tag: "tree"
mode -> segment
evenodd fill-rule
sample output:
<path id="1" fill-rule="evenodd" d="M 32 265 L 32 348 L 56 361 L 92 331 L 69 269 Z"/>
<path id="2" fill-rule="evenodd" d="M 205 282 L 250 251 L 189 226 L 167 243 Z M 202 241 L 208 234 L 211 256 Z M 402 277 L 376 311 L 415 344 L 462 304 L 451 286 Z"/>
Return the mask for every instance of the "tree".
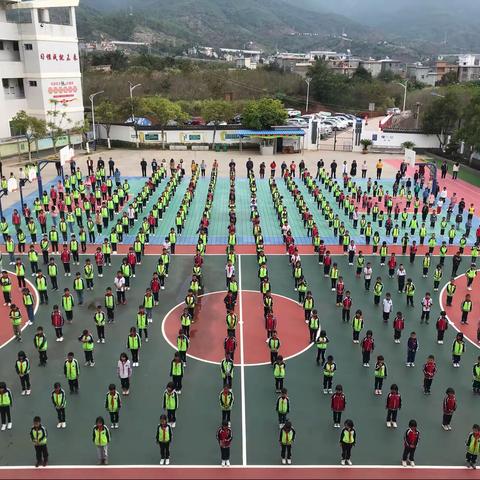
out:
<path id="1" fill-rule="evenodd" d="M 165 128 L 169 123 L 174 121 L 181 122 L 185 120 L 186 116 L 179 104 L 158 96 L 151 97 L 145 97 L 142 101 L 144 110 L 149 114 L 154 117 L 161 129 L 162 139 L 162 148 L 165 148 L 165 137 L 164 132 Z"/>
<path id="2" fill-rule="evenodd" d="M 110 132 L 112 124 L 118 119 L 119 115 L 119 110 L 116 104 L 115 104 L 109 100 L 102 100 L 95 109 L 95 113 L 97 117 L 97 122 L 104 126 L 106 132 L 107 138 L 108 149 L 112 148 L 111 147 L 110 136 Z"/>
<path id="3" fill-rule="evenodd" d="M 233 105 L 229 102 L 221 100 L 207 100 L 202 103 L 201 110 L 201 115 L 207 123 L 213 123 L 214 127 L 212 146 L 213 148 L 215 145 L 216 133 L 218 125 L 222 122 L 226 122 L 232 117 L 234 113 L 233 109 Z"/>
<path id="4" fill-rule="evenodd" d="M 243 113 L 243 124 L 246 128 L 258 130 L 266 129 L 270 128 L 274 125 L 282 125 L 285 121 L 287 117 L 287 114 L 282 103 L 278 100 L 269 98 L 263 98 L 261 99 L 248 102 L 245 107 Z"/>
<path id="5" fill-rule="evenodd" d="M 476 150 L 480 150 L 480 93 L 477 93 L 470 101 L 466 107 L 464 113 L 462 128 L 460 130 L 459 135 L 465 142 Z"/>
<path id="6" fill-rule="evenodd" d="M 357 68 L 353 74 L 352 79 L 355 81 L 367 82 L 371 82 L 372 81 L 372 77 L 371 73 L 362 66 L 361 65 L 357 67 Z"/>
<path id="7" fill-rule="evenodd" d="M 441 77 L 441 79 L 437 82 L 438 86 L 445 86 L 452 85 L 458 83 L 458 75 L 456 71 L 449 71 Z"/>
<path id="8" fill-rule="evenodd" d="M 53 109 L 47 111 L 47 125 L 49 136 L 51 137 L 53 144 L 54 154 L 57 155 L 57 145 L 59 140 L 68 133 L 68 131 L 72 126 L 72 121 L 67 114 L 62 108 L 65 104 L 56 100 L 50 100 Z"/>
<path id="9" fill-rule="evenodd" d="M 321 102 L 332 103 L 336 101 L 340 92 L 346 87 L 347 79 L 345 76 L 334 73 L 328 66 L 324 60 L 317 60 L 310 68 L 307 75 L 312 79 L 311 84 L 311 92 L 316 99 Z"/>
<path id="10" fill-rule="evenodd" d="M 455 91 L 447 91 L 444 97 L 436 97 L 434 101 L 427 107 L 423 115 L 423 132 L 437 135 L 441 149 L 445 146 L 449 136 L 453 133 L 461 115 L 461 103 Z"/>
<path id="11" fill-rule="evenodd" d="M 22 110 L 15 115 L 10 122 L 12 129 L 18 134 L 24 135 L 27 141 L 29 162 L 31 162 L 32 158 L 31 154 L 32 144 L 47 134 L 47 126 L 45 121 L 33 116 L 29 116 L 26 112 Z"/>

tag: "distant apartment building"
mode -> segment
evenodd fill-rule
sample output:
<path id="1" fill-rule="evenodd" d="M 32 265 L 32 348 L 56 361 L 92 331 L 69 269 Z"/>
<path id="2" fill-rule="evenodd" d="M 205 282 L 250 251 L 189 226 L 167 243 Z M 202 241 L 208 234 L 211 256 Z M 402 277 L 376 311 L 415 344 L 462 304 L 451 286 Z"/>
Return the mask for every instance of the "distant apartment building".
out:
<path id="1" fill-rule="evenodd" d="M 360 62 L 360 66 L 362 67 L 371 74 L 371 76 L 375 78 L 379 76 L 382 70 L 382 64 L 379 60 L 369 59 L 367 60 L 361 60 Z"/>
<path id="2" fill-rule="evenodd" d="M 472 54 L 465 55 L 460 55 L 458 61 L 458 82 L 467 82 L 476 81 L 480 80 L 480 57 Z"/>
<path id="3" fill-rule="evenodd" d="M 27 114 L 48 120 L 54 120 L 47 113 L 55 108 L 58 112 L 56 118 L 64 117 L 69 119 L 68 124 L 62 124 L 64 128 L 83 123 L 84 114 L 75 9 L 80 0 L 0 0 L 0 75 L 3 88 L 0 91 L 0 137 L 8 137 L 15 133 L 11 131 L 10 121 L 19 111 L 24 110 Z"/>
<path id="4" fill-rule="evenodd" d="M 413 64 L 407 64 L 406 70 L 406 74 L 407 78 L 415 81 L 421 83 L 431 86 L 435 86 L 437 79 L 437 72 L 430 67 L 417 62 Z"/>
<path id="5" fill-rule="evenodd" d="M 251 57 L 240 57 L 242 58 L 237 58 L 235 61 L 236 68 L 240 69 L 255 70 L 257 67 L 257 63 L 253 61 Z"/>
<path id="6" fill-rule="evenodd" d="M 394 60 L 387 57 L 388 58 L 382 59 L 379 61 L 381 65 L 381 73 L 391 72 L 392 73 L 396 75 L 403 75 L 405 72 L 404 68 L 405 64 L 398 60 Z"/>

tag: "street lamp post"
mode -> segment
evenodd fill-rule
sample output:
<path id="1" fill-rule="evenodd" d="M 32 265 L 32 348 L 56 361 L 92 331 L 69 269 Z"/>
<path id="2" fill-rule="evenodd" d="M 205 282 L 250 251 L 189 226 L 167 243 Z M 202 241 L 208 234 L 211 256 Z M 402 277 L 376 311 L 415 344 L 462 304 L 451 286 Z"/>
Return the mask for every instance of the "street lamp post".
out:
<path id="1" fill-rule="evenodd" d="M 309 107 L 309 100 L 310 88 L 310 84 L 312 79 L 310 77 L 306 77 L 305 80 L 305 81 L 307 84 L 306 102 L 306 113 L 308 113 Z"/>
<path id="2" fill-rule="evenodd" d="M 104 93 L 104 91 L 100 91 L 92 94 L 89 97 L 91 104 L 92 121 L 93 137 L 93 149 L 96 150 L 96 135 L 95 120 L 94 99 L 97 95 Z"/>
<path id="3" fill-rule="evenodd" d="M 138 136 L 137 128 L 135 118 L 133 102 L 133 92 L 136 88 L 141 86 L 143 84 L 139 83 L 134 85 L 129 80 L 129 89 L 131 108 L 131 114 L 134 127 L 135 131 L 136 143 L 137 148 L 139 147 Z"/>
<path id="4" fill-rule="evenodd" d="M 398 82 L 394 82 L 397 84 L 403 87 L 404 89 L 403 110 L 401 111 L 404 112 L 405 112 L 406 108 L 407 90 L 408 84 L 408 80 L 405 80 L 405 84 Z"/>

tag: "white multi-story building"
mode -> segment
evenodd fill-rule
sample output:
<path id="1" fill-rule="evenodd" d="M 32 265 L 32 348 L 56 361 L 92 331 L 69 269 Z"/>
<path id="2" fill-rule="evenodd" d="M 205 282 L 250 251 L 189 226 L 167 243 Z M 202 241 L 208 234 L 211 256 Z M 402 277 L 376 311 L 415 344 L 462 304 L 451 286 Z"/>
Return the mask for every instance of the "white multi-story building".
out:
<path id="1" fill-rule="evenodd" d="M 11 131 L 10 121 L 19 111 L 24 110 L 30 115 L 49 121 L 62 122 L 62 128 L 70 128 L 83 123 L 83 104 L 78 42 L 75 15 L 75 9 L 80 0 L 0 0 L 0 75 L 2 86 L 0 93 L 0 138 L 8 137 L 16 133 Z M 58 111 L 55 116 L 56 120 L 47 112 Z"/>

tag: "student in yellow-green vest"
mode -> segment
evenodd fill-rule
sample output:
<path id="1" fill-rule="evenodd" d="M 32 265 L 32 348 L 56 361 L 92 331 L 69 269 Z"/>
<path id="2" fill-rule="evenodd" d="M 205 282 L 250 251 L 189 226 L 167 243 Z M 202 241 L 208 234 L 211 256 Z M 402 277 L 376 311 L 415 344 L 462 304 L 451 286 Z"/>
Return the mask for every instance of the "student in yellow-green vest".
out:
<path id="1" fill-rule="evenodd" d="M 157 428 L 156 437 L 156 441 L 159 446 L 160 450 L 160 465 L 170 465 L 170 444 L 172 440 L 172 430 L 170 426 L 167 422 L 167 416 L 163 414 L 160 417 L 160 422 Z"/>
<path id="2" fill-rule="evenodd" d="M 97 305 L 95 312 L 93 316 L 94 322 L 96 326 L 98 339 L 97 338 L 97 343 L 105 343 L 105 332 L 106 316 L 103 310 L 102 309 L 101 305 Z"/>
<path id="3" fill-rule="evenodd" d="M 472 430 L 469 434 L 466 441 L 466 450 L 467 448 L 466 456 L 466 460 L 468 468 L 475 469 L 478 456 L 480 453 L 480 427 L 477 423 L 472 426 Z"/>
<path id="4" fill-rule="evenodd" d="M 136 317 L 136 321 L 137 329 L 141 340 L 142 339 L 142 335 L 147 343 L 148 341 L 148 319 L 143 305 L 139 305 L 138 310 Z"/>
<path id="5" fill-rule="evenodd" d="M 42 425 L 40 416 L 35 416 L 33 419 L 33 425 L 30 431 L 30 438 L 34 446 L 36 457 L 36 462 L 35 467 L 39 467 L 41 465 L 46 467 L 48 463 L 48 458 L 49 456 L 47 446 L 47 432 L 46 428 Z"/>
<path id="6" fill-rule="evenodd" d="M 98 461 L 99 465 L 108 465 L 108 446 L 110 442 L 110 434 L 108 429 L 105 424 L 104 418 L 100 416 L 96 418 L 95 425 L 92 432 L 92 440 L 97 449 L 97 453 Z"/>
<path id="7" fill-rule="evenodd" d="M 459 332 L 456 336 L 452 346 L 452 363 L 455 368 L 458 368 L 460 365 L 460 361 L 462 356 L 465 352 L 466 348 L 465 347 L 465 342 L 463 333 Z"/>
<path id="8" fill-rule="evenodd" d="M 286 464 L 290 465 L 292 462 L 292 447 L 296 437 L 296 433 L 290 421 L 287 420 L 282 428 L 280 429 L 279 442 L 281 446 L 281 458 L 282 464 Z"/>
<path id="9" fill-rule="evenodd" d="M 68 381 L 69 385 L 70 393 L 78 393 L 79 388 L 79 384 L 78 380 L 80 372 L 79 367 L 78 361 L 74 357 L 74 353 L 70 351 L 67 355 L 67 358 L 64 363 L 64 374 Z"/>
<path id="10" fill-rule="evenodd" d="M 178 408 L 178 395 L 175 390 L 173 382 L 169 382 L 166 387 L 163 397 L 163 409 L 167 412 L 167 416 L 168 424 L 174 429 L 176 425 L 176 411 Z"/>
<path id="11" fill-rule="evenodd" d="M 281 393 L 276 402 L 276 411 L 278 415 L 279 429 L 283 428 L 287 420 L 287 416 L 290 412 L 290 401 L 288 396 L 288 392 L 286 388 L 282 388 Z"/>
<path id="12" fill-rule="evenodd" d="M 468 323 L 468 316 L 471 311 L 472 311 L 473 307 L 473 303 L 471 299 L 471 295 L 470 294 L 466 294 L 464 299 L 461 304 L 461 324 L 463 325 L 467 325 Z"/>
<path id="13" fill-rule="evenodd" d="M 231 389 L 232 387 L 234 371 L 234 364 L 230 356 L 231 355 L 226 355 L 224 359 L 220 363 L 220 368 L 222 377 L 223 385 Z"/>
<path id="14" fill-rule="evenodd" d="M 118 421 L 119 423 L 119 412 L 122 406 L 121 398 L 120 395 L 116 389 L 116 384 L 110 384 L 106 396 L 105 403 L 105 407 L 109 414 L 111 422 L 111 429 L 119 429 Z"/>
<path id="15" fill-rule="evenodd" d="M 175 391 L 180 395 L 182 392 L 182 381 L 184 373 L 184 364 L 181 357 L 179 352 L 175 352 L 174 357 L 171 362 L 170 369 L 170 376 L 171 376 Z"/>
<path id="16" fill-rule="evenodd" d="M 47 339 L 44 333 L 43 327 L 39 326 L 36 331 L 33 341 L 35 347 L 39 354 L 39 366 L 45 367 L 48 359 L 47 355 L 48 343 Z"/>
<path id="17" fill-rule="evenodd" d="M 467 290 L 471 291 L 473 282 L 474 281 L 477 274 L 476 264 L 472 263 L 468 270 L 467 270 L 465 274 L 467 279 Z"/>
<path id="18" fill-rule="evenodd" d="M 17 357 L 15 364 L 15 370 L 20 379 L 22 391 L 22 396 L 29 395 L 31 394 L 30 371 L 30 362 L 24 351 L 19 351 Z"/>
<path id="19" fill-rule="evenodd" d="M 226 386 L 225 385 L 219 395 L 219 401 L 222 413 L 222 422 L 227 422 L 229 427 L 231 426 L 231 413 L 235 400 L 234 395 L 231 389 Z"/>
<path id="20" fill-rule="evenodd" d="M 66 428 L 66 417 L 65 413 L 66 403 L 66 396 L 65 391 L 61 388 L 61 384 L 55 381 L 53 390 L 51 394 L 51 399 L 57 414 L 58 421 L 57 428 Z"/>
<path id="21" fill-rule="evenodd" d="M 22 342 L 22 333 L 21 329 L 22 321 L 22 317 L 21 313 L 19 309 L 13 302 L 10 306 L 9 316 L 15 338 L 18 342 Z"/>
<path id="22" fill-rule="evenodd" d="M 139 367 L 139 351 L 141 347 L 141 339 L 135 327 L 131 327 L 129 334 L 127 338 L 126 347 L 130 350 L 132 357 L 132 367 Z"/>
<path id="23" fill-rule="evenodd" d="M 278 356 L 273 364 L 273 372 L 275 383 L 275 387 L 276 393 L 280 393 L 283 388 L 286 374 L 286 365 L 283 359 L 283 356 L 279 355 Z"/>
<path id="24" fill-rule="evenodd" d="M 12 285 L 7 271 L 2 271 L 2 274 L 0 278 L 0 283 L 2 290 L 2 291 L 4 298 L 4 306 L 10 306 L 11 302 L 11 293 Z"/>
<path id="25" fill-rule="evenodd" d="M 68 323 L 71 324 L 73 321 L 73 314 L 74 300 L 68 288 L 64 288 L 64 293 L 62 297 L 62 306 L 65 312 L 66 318 Z"/>
<path id="26" fill-rule="evenodd" d="M 356 434 L 353 421 L 348 418 L 344 423 L 344 427 L 340 434 L 340 445 L 342 450 L 342 454 L 341 465 L 352 465 L 351 458 L 351 451 L 353 447 L 356 443 Z"/>
<path id="27" fill-rule="evenodd" d="M 94 367 L 95 364 L 93 355 L 94 345 L 94 339 L 92 334 L 86 329 L 84 329 L 81 336 L 77 339 L 82 343 L 82 347 L 84 351 L 85 359 L 85 366 Z"/>
<path id="28" fill-rule="evenodd" d="M 11 408 L 13 404 L 13 398 L 10 389 L 7 387 L 5 382 L 0 382 L 0 405 L 1 431 L 5 431 L 7 429 L 12 429 Z"/>

